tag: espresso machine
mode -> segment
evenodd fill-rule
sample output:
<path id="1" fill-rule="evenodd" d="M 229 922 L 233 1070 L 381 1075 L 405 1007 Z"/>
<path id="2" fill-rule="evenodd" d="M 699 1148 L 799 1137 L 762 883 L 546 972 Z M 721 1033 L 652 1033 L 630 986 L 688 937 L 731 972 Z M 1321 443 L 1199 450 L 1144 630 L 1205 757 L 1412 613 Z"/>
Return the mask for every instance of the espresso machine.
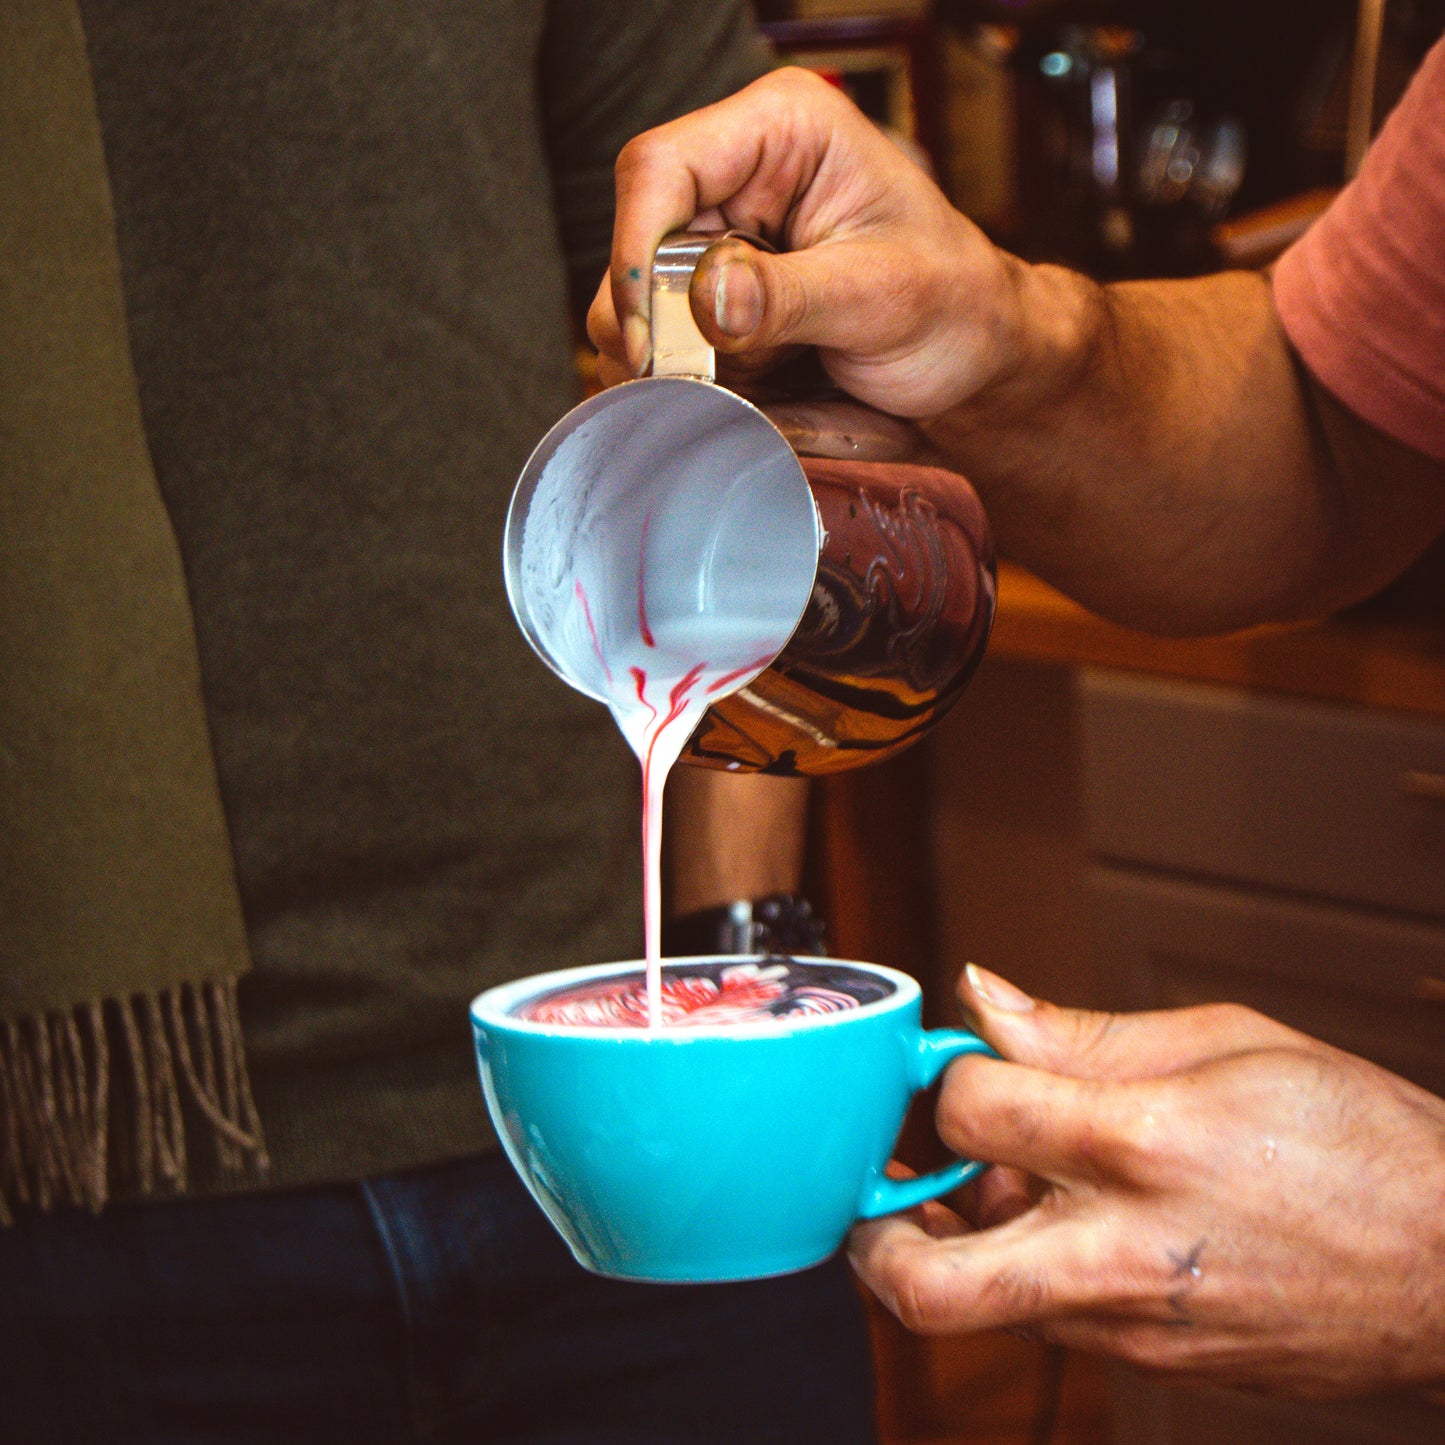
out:
<path id="1" fill-rule="evenodd" d="M 1061 261 L 1104 278 L 1198 274 L 1235 261 L 1218 246 L 1220 222 L 1342 185 L 1356 151 L 1401 92 L 1411 70 L 1445 23 L 1442 0 L 1396 0 L 1367 7 L 1358 0 L 1214 0 L 1208 5 L 1182 5 L 1165 0 L 938 0 L 933 18 L 966 44 L 983 45 L 1007 75 L 1013 204 L 989 229 L 996 240 L 1030 259 Z M 1361 116 L 1362 74 L 1372 81 Z"/>

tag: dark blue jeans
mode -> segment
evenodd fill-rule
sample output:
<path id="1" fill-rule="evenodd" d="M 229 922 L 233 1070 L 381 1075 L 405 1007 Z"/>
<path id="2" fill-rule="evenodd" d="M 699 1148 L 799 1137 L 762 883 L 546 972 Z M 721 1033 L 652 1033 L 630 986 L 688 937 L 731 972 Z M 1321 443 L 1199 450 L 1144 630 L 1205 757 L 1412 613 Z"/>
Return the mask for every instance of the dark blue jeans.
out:
<path id="1" fill-rule="evenodd" d="M 15 1445 L 293 1445 L 444 1445 L 448 1442 L 812 1442 L 839 1445 L 872 1440 L 872 1376 L 863 1315 L 847 1266 L 839 1260 L 799 1275 L 757 1283 L 696 1287 L 629 1285 L 599 1279 L 579 1269 L 502 1158 L 493 1156 L 337 1187 L 266 1195 L 114 1207 L 97 1218 L 78 1213 L 27 1217 L 0 1235 L 0 1440 Z"/>

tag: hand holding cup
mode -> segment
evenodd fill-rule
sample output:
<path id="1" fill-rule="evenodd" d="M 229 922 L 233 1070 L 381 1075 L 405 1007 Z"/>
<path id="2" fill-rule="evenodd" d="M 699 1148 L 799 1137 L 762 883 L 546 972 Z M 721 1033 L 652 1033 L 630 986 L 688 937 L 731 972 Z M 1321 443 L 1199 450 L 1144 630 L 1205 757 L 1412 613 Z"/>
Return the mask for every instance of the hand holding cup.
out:
<path id="1" fill-rule="evenodd" d="M 1301 1396 L 1330 1396 L 1445 1382 L 1445 1103 L 1393 1074 L 1236 1005 L 1125 1015 L 1073 1011 L 1036 1002 L 993 975 L 972 968 L 960 991 L 966 1010 L 1001 1057 L 964 1059 L 949 1069 L 938 1105 L 939 1134 L 950 1147 L 1012 1167 L 1001 1180 L 979 1182 L 1000 1223 L 976 1231 L 941 1205 L 856 1228 L 851 1256 L 862 1279 L 909 1327 L 928 1334 L 1006 1326 L 1180 1376 Z M 1031 1191 L 1020 1190 L 1018 1170 L 1034 1178 Z"/>

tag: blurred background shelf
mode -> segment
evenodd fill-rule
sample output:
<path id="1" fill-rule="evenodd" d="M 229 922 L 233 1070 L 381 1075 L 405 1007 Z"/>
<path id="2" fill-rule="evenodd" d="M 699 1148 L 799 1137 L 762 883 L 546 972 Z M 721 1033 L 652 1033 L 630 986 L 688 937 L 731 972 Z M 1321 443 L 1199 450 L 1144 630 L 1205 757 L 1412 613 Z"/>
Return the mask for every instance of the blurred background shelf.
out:
<path id="1" fill-rule="evenodd" d="M 998 613 L 990 643 L 990 655 L 1027 662 L 1114 667 L 1218 684 L 1445 717 L 1445 587 L 1437 598 L 1425 594 L 1438 586 L 1433 570 L 1373 603 L 1324 622 L 1262 628 L 1222 637 L 1180 639 L 1149 636 L 1102 621 L 1020 568 L 1006 564 L 1000 568 Z M 1432 554 L 1426 565 L 1432 570 L 1438 562 Z"/>

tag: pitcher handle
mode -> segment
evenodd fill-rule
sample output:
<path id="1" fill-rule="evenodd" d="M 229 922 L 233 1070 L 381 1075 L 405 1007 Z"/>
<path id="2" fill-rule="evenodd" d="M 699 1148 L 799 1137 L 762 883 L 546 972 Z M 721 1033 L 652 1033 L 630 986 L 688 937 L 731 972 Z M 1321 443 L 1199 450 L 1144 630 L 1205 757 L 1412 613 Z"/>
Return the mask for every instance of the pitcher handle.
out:
<path id="1" fill-rule="evenodd" d="M 709 247 L 723 240 L 738 239 L 759 250 L 772 252 L 776 249 L 760 237 L 737 229 L 716 232 L 682 231 L 669 234 L 657 247 L 651 279 L 652 376 L 673 376 L 716 381 L 716 353 L 700 331 L 691 311 L 689 296 L 690 283 L 700 258 Z"/>
<path id="2" fill-rule="evenodd" d="M 870 1183 L 859 1206 L 858 1218 L 869 1219 L 909 1209 L 953 1191 L 977 1176 L 988 1166 L 982 1162 L 959 1159 L 929 1174 L 905 1180 L 880 1177 Z M 997 1058 L 993 1049 L 975 1034 L 961 1028 L 919 1031 L 910 1082 L 915 1092 L 928 1087 L 952 1060 L 965 1054 L 983 1054 Z"/>

